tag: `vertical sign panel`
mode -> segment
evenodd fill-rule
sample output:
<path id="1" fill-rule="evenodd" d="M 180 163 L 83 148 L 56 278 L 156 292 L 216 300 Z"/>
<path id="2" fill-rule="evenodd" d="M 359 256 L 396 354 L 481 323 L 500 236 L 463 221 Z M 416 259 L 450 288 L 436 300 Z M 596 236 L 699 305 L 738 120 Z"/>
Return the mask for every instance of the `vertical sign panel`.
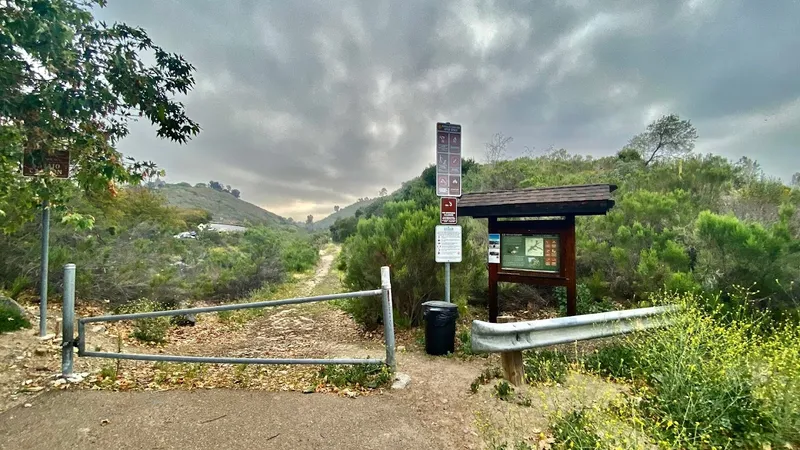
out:
<path id="1" fill-rule="evenodd" d="M 500 240 L 500 233 L 490 233 L 488 236 L 488 264 L 500 264 L 500 253 L 501 249 Z"/>
<path id="2" fill-rule="evenodd" d="M 462 231 L 461 226 L 455 225 L 456 226 L 440 225 L 436 226 L 435 235 L 436 240 L 435 247 L 435 261 L 441 263 L 462 262 Z"/>
<path id="3" fill-rule="evenodd" d="M 461 125 L 446 123 L 437 123 L 436 144 L 437 185 L 436 190 L 437 195 L 441 197 L 461 197 Z"/>

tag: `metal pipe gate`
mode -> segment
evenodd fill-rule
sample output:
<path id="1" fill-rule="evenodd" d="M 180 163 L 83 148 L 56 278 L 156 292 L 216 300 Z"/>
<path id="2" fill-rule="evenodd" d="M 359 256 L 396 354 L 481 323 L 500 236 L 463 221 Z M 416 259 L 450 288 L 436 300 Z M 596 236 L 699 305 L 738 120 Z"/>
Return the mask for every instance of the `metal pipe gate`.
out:
<path id="1" fill-rule="evenodd" d="M 65 279 L 62 331 L 62 376 L 71 377 L 73 370 L 73 348 L 78 347 L 78 356 L 148 361 L 160 361 L 184 363 L 249 364 L 304 364 L 323 365 L 346 364 L 372 364 L 383 363 L 394 369 L 396 368 L 394 327 L 390 275 L 389 267 L 381 267 L 381 289 L 307 297 L 248 303 L 137 313 L 97 316 L 78 319 L 78 337 L 74 337 L 73 325 L 75 318 L 74 309 L 75 287 L 75 264 L 68 264 L 64 267 Z M 269 307 L 373 296 L 380 296 L 383 310 L 386 352 L 385 359 L 312 359 L 290 358 L 242 358 L 123 353 L 86 351 L 86 323 L 111 322 L 149 318 Z"/>

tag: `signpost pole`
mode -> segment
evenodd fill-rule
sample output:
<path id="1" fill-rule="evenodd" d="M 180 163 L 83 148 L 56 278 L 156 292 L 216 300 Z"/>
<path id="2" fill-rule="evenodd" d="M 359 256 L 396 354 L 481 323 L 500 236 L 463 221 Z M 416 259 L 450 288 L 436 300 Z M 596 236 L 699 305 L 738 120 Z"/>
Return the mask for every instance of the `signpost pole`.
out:
<path id="1" fill-rule="evenodd" d="M 462 130 L 461 125 L 448 123 L 437 123 L 436 128 L 436 195 L 441 197 L 440 206 L 440 224 L 457 227 L 457 200 L 462 194 L 462 167 L 461 150 L 462 146 L 461 135 Z M 439 239 L 437 226 L 437 262 L 445 262 L 445 301 L 451 303 L 451 272 L 450 262 L 461 262 L 461 243 L 460 228 L 458 228 L 458 256 L 454 259 L 450 253 L 453 249 L 448 248 L 446 257 L 440 258 Z"/>
<path id="2" fill-rule="evenodd" d="M 70 151 L 62 151 L 48 152 L 41 150 L 25 150 L 23 157 L 22 176 L 31 177 L 49 174 L 49 177 L 65 179 L 69 178 L 70 166 Z M 49 202 L 46 198 L 42 203 L 42 226 L 40 272 L 40 308 L 39 333 L 41 337 L 46 336 L 47 332 L 47 311 L 49 248 L 50 214 Z"/>
<path id="3" fill-rule="evenodd" d="M 39 335 L 43 337 L 47 334 L 47 305 L 48 285 L 49 243 L 49 235 L 50 215 L 49 204 L 48 200 L 44 200 L 42 204 L 43 209 L 42 214 L 41 258 L 40 275 L 40 308 Z"/>
<path id="4" fill-rule="evenodd" d="M 445 301 L 449 303 L 451 302 L 450 287 L 451 289 L 450 276 L 450 263 L 446 261 L 445 266 Z"/>

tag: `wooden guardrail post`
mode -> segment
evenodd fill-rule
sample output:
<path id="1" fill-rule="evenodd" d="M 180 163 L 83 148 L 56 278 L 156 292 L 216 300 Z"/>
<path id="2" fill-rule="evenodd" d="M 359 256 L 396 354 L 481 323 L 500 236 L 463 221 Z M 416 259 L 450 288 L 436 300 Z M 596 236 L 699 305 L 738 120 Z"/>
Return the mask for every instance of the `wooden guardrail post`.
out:
<path id="1" fill-rule="evenodd" d="M 520 386 L 524 384 L 524 371 L 522 351 L 518 350 L 519 351 L 501 352 L 501 360 L 505 379 L 515 386 Z M 497 323 L 506 323 L 515 321 L 513 316 L 504 315 L 497 318 Z"/>

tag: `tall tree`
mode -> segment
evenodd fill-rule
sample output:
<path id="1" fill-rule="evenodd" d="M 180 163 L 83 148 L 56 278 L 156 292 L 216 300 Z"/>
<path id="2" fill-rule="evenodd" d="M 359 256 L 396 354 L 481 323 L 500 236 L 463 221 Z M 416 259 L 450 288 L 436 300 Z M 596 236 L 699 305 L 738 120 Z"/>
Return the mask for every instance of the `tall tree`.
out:
<path id="1" fill-rule="evenodd" d="M 306 219 L 306 224 L 310 225 L 311 224 L 313 223 L 313 215 L 311 215 L 309 214 Z"/>
<path id="2" fill-rule="evenodd" d="M 648 125 L 647 129 L 642 133 L 632 138 L 627 147 L 636 151 L 642 156 L 645 166 L 649 166 L 653 162 L 681 157 L 688 154 L 694 149 L 695 141 L 698 136 L 695 128 L 689 120 L 681 120 L 678 115 L 672 114 L 664 116 Z"/>
<path id="3" fill-rule="evenodd" d="M 384 196 L 388 195 L 388 191 L 387 188 L 383 187 L 379 192 L 379 196 L 383 197 Z"/>
<path id="4" fill-rule="evenodd" d="M 237 189 L 233 189 L 229 192 L 236 198 L 240 198 L 240 194 L 241 194 L 239 190 Z"/>
<path id="5" fill-rule="evenodd" d="M 764 173 L 760 165 L 757 161 L 743 155 L 736 163 L 734 167 L 739 177 L 738 177 L 741 182 L 745 184 L 760 181 L 764 178 Z"/>
<path id="6" fill-rule="evenodd" d="M 68 183 L 59 182 L 42 163 L 47 155 L 60 150 L 69 150 L 73 180 L 86 191 L 116 193 L 115 183 L 136 183 L 158 170 L 152 162 L 139 162 L 124 157 L 115 148 L 116 143 L 128 134 L 128 123 L 133 118 L 144 116 L 156 126 L 157 136 L 183 143 L 199 132 L 200 126 L 187 116 L 183 105 L 175 99 L 176 95 L 187 93 L 194 85 L 193 66 L 176 54 L 170 53 L 155 45 L 143 29 L 117 23 L 109 25 L 94 20 L 90 8 L 105 6 L 106 0 L 5 0 L 0 3 L 0 154 L 0 229 L 8 230 L 31 218 L 37 204 L 46 199 L 57 206 L 65 201 L 71 191 Z M 38 162 L 39 176 L 23 178 L 20 168 L 24 156 L 29 161 Z"/>
<path id="7" fill-rule="evenodd" d="M 334 208 L 334 212 L 338 212 L 340 210 L 340 206 L 339 205 L 335 205 Z"/>
<path id="8" fill-rule="evenodd" d="M 792 175 L 791 182 L 791 186 L 796 187 L 800 187 L 800 172 L 796 172 Z"/>
<path id="9" fill-rule="evenodd" d="M 504 135 L 503 133 L 498 132 L 493 135 L 490 142 L 484 144 L 485 146 L 485 159 L 488 164 L 494 164 L 506 158 L 507 147 L 513 141 L 513 137 Z"/>

